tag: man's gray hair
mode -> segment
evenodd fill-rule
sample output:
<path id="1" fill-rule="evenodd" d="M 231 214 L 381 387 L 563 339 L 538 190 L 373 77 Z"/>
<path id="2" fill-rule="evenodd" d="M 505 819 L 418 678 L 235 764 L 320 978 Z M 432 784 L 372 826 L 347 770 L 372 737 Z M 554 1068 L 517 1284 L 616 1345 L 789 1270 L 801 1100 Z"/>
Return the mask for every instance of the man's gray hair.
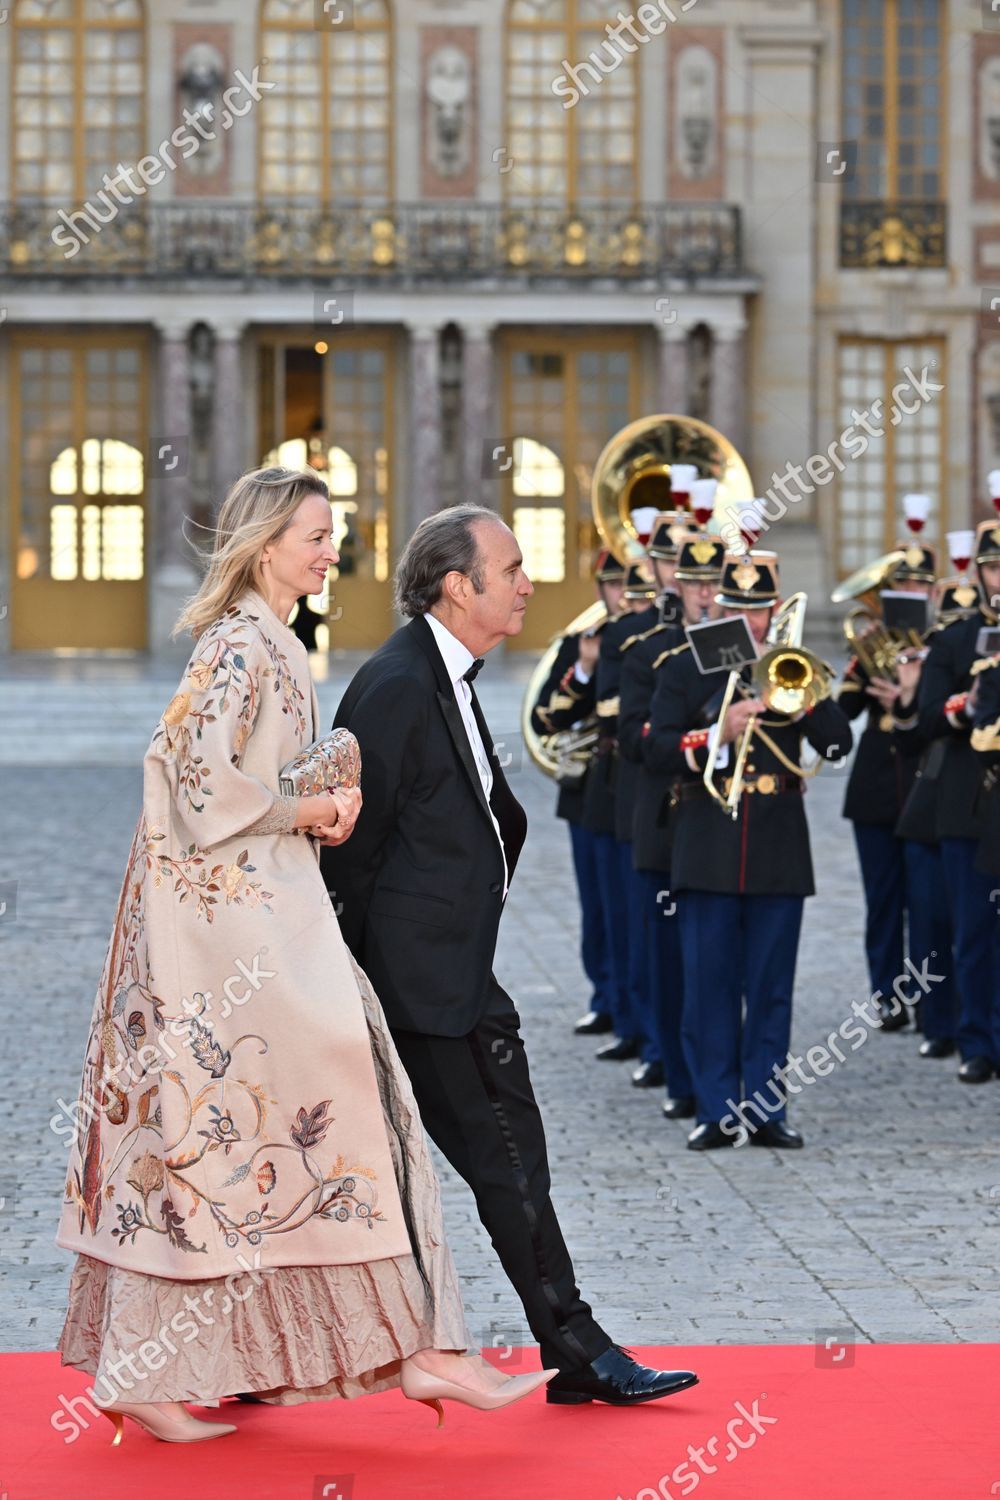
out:
<path id="1" fill-rule="evenodd" d="M 482 593 L 484 586 L 474 525 L 478 522 L 504 523 L 498 513 L 486 507 L 470 504 L 462 504 L 444 509 L 424 519 L 410 538 L 396 568 L 394 579 L 394 604 L 401 614 L 412 617 L 426 613 L 440 599 L 445 575 L 454 570 L 468 576 L 476 593 Z"/>

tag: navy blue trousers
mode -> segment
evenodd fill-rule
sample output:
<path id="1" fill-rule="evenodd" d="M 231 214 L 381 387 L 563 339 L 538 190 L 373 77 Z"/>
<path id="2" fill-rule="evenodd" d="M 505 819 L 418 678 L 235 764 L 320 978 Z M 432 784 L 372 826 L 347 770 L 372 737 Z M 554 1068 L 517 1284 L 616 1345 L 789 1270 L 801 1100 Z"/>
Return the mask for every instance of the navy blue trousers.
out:
<path id="1" fill-rule="evenodd" d="M 639 1040 L 641 1061 L 659 1060 L 659 1043 L 652 1024 L 647 944 L 645 934 L 645 887 L 638 872 L 633 867 L 631 842 L 615 840 L 619 864 L 619 889 L 617 907 L 618 920 L 625 932 L 626 953 L 624 1014 L 628 1018 L 622 1022 L 627 1029 L 618 1033 L 622 1036 Z"/>
<path id="2" fill-rule="evenodd" d="M 926 971 L 945 977 L 933 984 L 922 994 L 920 1008 L 921 1028 L 926 1038 L 932 1040 L 954 1039 L 958 1035 L 959 1015 L 958 989 L 955 982 L 951 927 L 944 871 L 939 846 L 904 839 L 908 917 L 908 948 L 911 961 L 920 971 L 926 962 Z"/>
<path id="3" fill-rule="evenodd" d="M 581 961 L 592 990 L 591 1009 L 602 1016 L 613 1017 L 614 977 L 601 893 L 595 835 L 578 825 L 570 822 L 569 827 L 574 868 L 581 909 Z"/>
<path id="4" fill-rule="evenodd" d="M 995 925 L 1000 919 L 990 894 L 996 887 L 996 877 L 975 870 L 978 841 L 962 838 L 941 839 L 940 846 L 952 927 L 955 973 L 960 1000 L 960 1013 L 957 1039 L 962 1060 L 983 1056 L 1000 1063 L 997 1039 L 1000 1034 L 1000 1018 L 997 1014 L 998 997 L 994 971 Z"/>
<path id="5" fill-rule="evenodd" d="M 905 855 L 902 841 L 896 838 L 891 827 L 856 823 L 852 825 L 858 855 L 866 906 L 865 947 L 871 990 L 886 998 L 892 998 L 893 983 L 906 973 L 904 968 L 905 948 L 904 925 L 907 900 Z"/>
<path id="6" fill-rule="evenodd" d="M 611 982 L 611 1013 L 615 1034 L 622 1039 L 630 1037 L 631 1020 L 628 1010 L 628 939 L 623 908 L 623 893 L 621 889 L 621 865 L 618 845 L 612 834 L 591 834 L 595 848 L 599 888 L 605 929 Z"/>
<path id="7" fill-rule="evenodd" d="M 645 892 L 646 942 L 649 969 L 652 1022 L 659 1043 L 659 1056 L 664 1068 L 668 1097 L 690 1098 L 694 1091 L 682 1043 L 682 1026 L 684 991 L 680 927 L 676 897 L 669 889 L 669 872 L 639 871 Z"/>
<path id="8" fill-rule="evenodd" d="M 774 1079 L 775 1069 L 784 1067 L 788 1058 L 795 968 L 803 910 L 802 896 L 737 895 L 684 891 L 677 896 L 684 967 L 683 1039 L 694 1088 L 699 1123 L 737 1118 L 741 1101 L 762 1100 L 761 1110 L 747 1110 L 749 1124 L 785 1118 L 785 1091 Z"/>

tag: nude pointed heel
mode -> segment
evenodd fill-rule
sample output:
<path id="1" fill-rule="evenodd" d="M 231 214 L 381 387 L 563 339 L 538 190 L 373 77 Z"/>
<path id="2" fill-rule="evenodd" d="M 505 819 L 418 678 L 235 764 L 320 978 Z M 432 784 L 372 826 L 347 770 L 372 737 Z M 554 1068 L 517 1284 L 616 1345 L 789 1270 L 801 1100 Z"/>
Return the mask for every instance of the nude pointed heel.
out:
<path id="1" fill-rule="evenodd" d="M 476 1391 L 425 1371 L 405 1358 L 401 1368 L 401 1386 L 404 1396 L 433 1408 L 438 1414 L 438 1428 L 445 1422 L 442 1400 L 447 1399 L 484 1411 L 498 1410 L 527 1397 L 547 1383 L 558 1371 L 554 1368 L 512 1377 L 495 1390 L 486 1392 Z"/>
<path id="2" fill-rule="evenodd" d="M 236 1432 L 237 1428 L 231 1424 L 207 1422 L 198 1419 L 185 1411 L 183 1417 L 166 1411 L 154 1404 L 122 1404 L 116 1407 L 96 1407 L 114 1428 L 116 1433 L 110 1446 L 120 1446 L 125 1434 L 125 1417 L 127 1416 L 145 1431 L 161 1441 L 179 1443 L 204 1441 Z"/>

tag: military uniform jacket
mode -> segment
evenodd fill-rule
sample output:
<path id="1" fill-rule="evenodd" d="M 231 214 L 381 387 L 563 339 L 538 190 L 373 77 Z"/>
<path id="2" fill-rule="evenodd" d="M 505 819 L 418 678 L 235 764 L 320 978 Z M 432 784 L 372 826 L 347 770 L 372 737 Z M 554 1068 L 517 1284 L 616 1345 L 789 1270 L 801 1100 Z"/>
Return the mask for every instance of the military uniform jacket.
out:
<path id="1" fill-rule="evenodd" d="M 601 633 L 600 655 L 593 680 L 595 685 L 595 709 L 598 716 L 600 736 L 584 793 L 583 825 L 593 833 L 616 835 L 615 803 L 617 771 L 615 740 L 617 729 L 619 680 L 619 648 L 622 642 L 636 630 L 637 615 L 629 612 L 615 616 L 605 625 Z"/>
<path id="2" fill-rule="evenodd" d="M 543 735 L 569 729 L 594 711 L 595 688 L 593 674 L 586 685 L 572 678 L 568 687 L 563 687 L 563 678 L 572 671 L 578 658 L 579 640 L 577 634 L 567 634 L 561 641 L 550 672 L 531 711 L 531 723 L 536 733 Z M 558 785 L 556 815 L 572 823 L 580 823 L 583 814 L 584 787 L 589 768 L 582 777 L 561 781 Z"/>
<path id="3" fill-rule="evenodd" d="M 623 671 L 628 654 L 640 636 L 660 622 L 660 608 L 654 603 L 644 610 L 623 616 L 610 628 L 606 662 L 604 647 L 602 643 L 602 658 L 598 666 L 598 711 L 603 732 L 614 735 L 615 742 L 611 752 L 613 759 L 614 817 L 614 833 L 618 840 L 628 842 L 632 840 L 638 775 L 638 766 L 622 757 L 618 741 Z"/>
<path id="4" fill-rule="evenodd" d="M 981 814 L 977 809 L 985 766 L 971 745 L 971 719 L 963 709 L 950 709 L 948 700 L 969 690 L 973 680 L 971 668 L 976 658 L 976 639 L 986 618 L 979 612 L 967 619 L 962 619 L 932 633 L 929 655 L 924 663 L 917 698 L 917 733 L 922 744 L 931 747 L 921 769 L 922 779 L 936 781 L 936 837 L 979 839 L 983 831 Z M 940 740 L 940 749 L 932 746 L 934 740 Z"/>
<path id="5" fill-rule="evenodd" d="M 803 794 L 805 784 L 791 774 L 765 742 L 755 734 L 744 771 L 749 781 L 772 779 L 779 791 L 744 791 L 735 821 L 700 785 L 708 749 L 685 751 L 681 743 L 688 731 L 710 726 L 716 721 L 727 678 L 722 674 L 703 677 L 688 646 L 684 644 L 657 672 L 645 758 L 650 768 L 679 777 L 679 800 L 672 815 L 673 829 L 671 880 L 674 891 L 694 890 L 730 894 L 813 895 L 815 888 Z M 839 706 L 828 698 L 798 720 L 765 712 L 760 721 L 766 733 L 790 762 L 800 764 L 804 741 L 827 759 L 842 758 L 852 745 L 850 725 Z M 729 745 L 729 766 L 718 770 L 715 780 L 721 789 L 731 773 L 736 747 Z M 691 769 L 689 754 L 699 769 Z"/>
<path id="6" fill-rule="evenodd" d="M 683 628 L 678 622 L 665 622 L 653 627 L 623 647 L 618 728 L 618 744 L 622 764 L 629 766 L 635 776 L 635 786 L 632 829 L 634 867 L 640 870 L 668 871 L 670 863 L 669 801 L 671 784 L 676 778 L 667 773 L 653 771 L 645 764 L 646 726 L 649 719 L 656 675 L 653 664 L 683 640 Z"/>
<path id="7" fill-rule="evenodd" d="M 858 824 L 894 827 L 899 819 L 913 783 L 916 770 L 916 759 L 906 752 L 894 733 L 895 721 L 892 712 L 883 712 L 878 702 L 867 693 L 869 677 L 855 657 L 848 666 L 837 701 L 850 721 L 866 714 L 866 722 L 858 743 L 844 799 L 843 816 Z"/>
<path id="8" fill-rule="evenodd" d="M 985 872 L 1000 875 L 1000 662 L 979 674 L 978 700 L 974 715 L 974 726 L 971 738 L 974 750 L 985 766 L 985 775 L 981 786 L 978 810 L 981 816 L 983 829 L 977 861 L 978 868 Z"/>

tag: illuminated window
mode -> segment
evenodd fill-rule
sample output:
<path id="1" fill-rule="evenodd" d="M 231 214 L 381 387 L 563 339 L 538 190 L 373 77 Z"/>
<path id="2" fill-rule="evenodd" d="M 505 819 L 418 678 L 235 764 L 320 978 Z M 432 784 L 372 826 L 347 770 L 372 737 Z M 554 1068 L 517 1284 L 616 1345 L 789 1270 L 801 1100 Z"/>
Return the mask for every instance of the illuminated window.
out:
<path id="1" fill-rule="evenodd" d="M 81 578 L 86 581 L 141 580 L 143 572 L 144 515 L 142 505 L 115 506 L 56 504 L 50 508 L 50 576 L 57 581 L 71 581 Z"/>
<path id="2" fill-rule="evenodd" d="M 858 142 L 858 161 L 854 174 L 845 180 L 843 190 L 848 200 L 935 199 L 942 197 L 942 154 L 946 137 L 943 109 L 943 87 L 946 73 L 940 0 L 842 0 L 841 42 L 842 46 L 842 138 Z"/>
<path id="3" fill-rule="evenodd" d="M 22 0 L 13 7 L 12 183 L 15 197 L 64 200 L 67 209 L 92 195 L 120 163 L 133 163 L 143 155 L 145 81 L 143 8 L 139 0 Z"/>
<path id="4" fill-rule="evenodd" d="M 317 0 L 263 0 L 261 15 L 262 54 L 268 58 L 267 77 L 278 86 L 262 100 L 259 117 L 260 191 L 265 196 L 313 198 L 321 202 L 344 200 L 388 201 L 391 196 L 391 18 L 387 0 L 354 0 L 350 27 L 317 24 Z"/>
<path id="5" fill-rule="evenodd" d="M 565 480 L 563 466 L 556 453 L 551 449 L 531 438 L 517 438 L 514 442 L 513 488 L 515 496 L 562 497 L 565 487 Z"/>
<path id="6" fill-rule="evenodd" d="M 606 26 L 617 24 L 619 9 L 609 0 L 510 0 L 507 30 L 507 108 L 506 150 L 512 160 L 502 179 L 509 202 L 543 199 L 572 204 L 603 202 L 631 203 L 635 199 L 640 144 L 637 131 L 639 78 L 636 63 L 639 48 L 632 55 L 607 37 Z M 576 88 L 589 90 L 574 108 L 566 108 L 567 94 L 553 94 L 553 81 L 564 74 L 566 61 L 578 69 Z M 594 51 L 603 67 L 588 61 Z"/>
<path id="7" fill-rule="evenodd" d="M 565 548 L 566 544 L 565 512 L 562 506 L 514 506 L 513 513 L 513 529 L 524 558 L 524 570 L 533 582 L 561 582 L 566 576 Z"/>

